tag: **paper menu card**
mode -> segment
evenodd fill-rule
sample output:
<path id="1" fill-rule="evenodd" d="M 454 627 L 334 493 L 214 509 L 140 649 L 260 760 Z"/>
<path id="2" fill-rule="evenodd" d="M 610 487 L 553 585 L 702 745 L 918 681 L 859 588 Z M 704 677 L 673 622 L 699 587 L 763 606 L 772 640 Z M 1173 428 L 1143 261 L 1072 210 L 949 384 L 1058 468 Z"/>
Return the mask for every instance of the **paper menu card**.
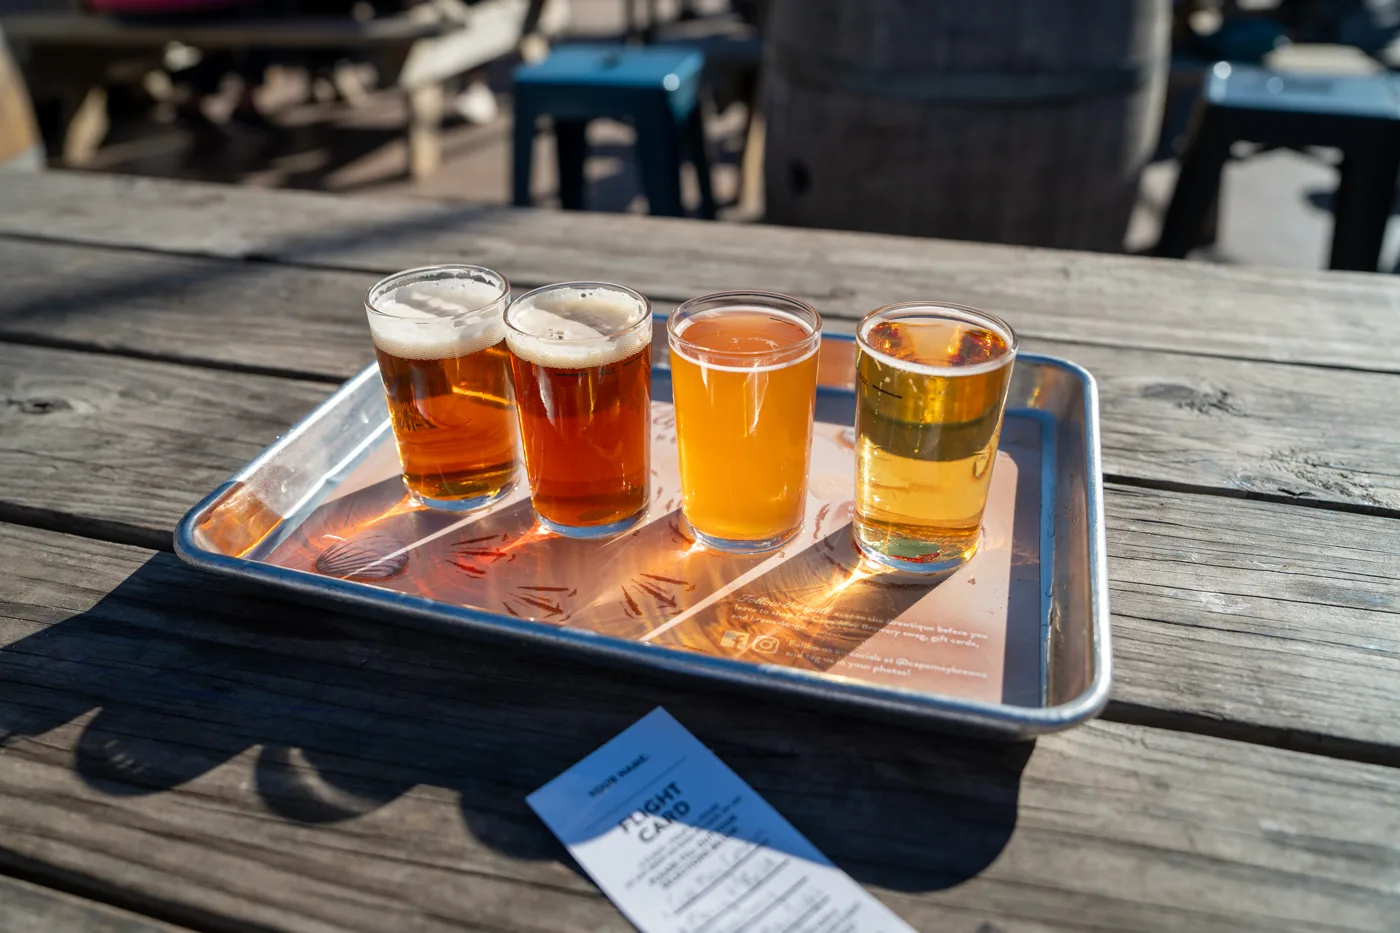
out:
<path id="1" fill-rule="evenodd" d="M 605 894 L 644 933 L 909 933 L 911 928 L 827 859 L 760 796 L 662 708 L 658 708 L 526 799 Z"/>

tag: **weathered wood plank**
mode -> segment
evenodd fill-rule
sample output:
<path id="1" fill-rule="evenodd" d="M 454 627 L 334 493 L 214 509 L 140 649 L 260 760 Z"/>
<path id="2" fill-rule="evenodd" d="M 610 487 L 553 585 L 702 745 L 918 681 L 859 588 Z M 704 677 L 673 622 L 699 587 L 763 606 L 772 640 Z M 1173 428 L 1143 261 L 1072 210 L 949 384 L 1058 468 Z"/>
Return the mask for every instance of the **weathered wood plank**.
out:
<path id="1" fill-rule="evenodd" d="M 0 501 L 63 527 L 65 516 L 92 522 L 101 533 L 157 546 L 166 541 L 178 517 L 324 398 L 331 386 L 312 382 L 246 375 L 188 366 L 176 366 L 94 354 L 0 344 Z"/>
<path id="2" fill-rule="evenodd" d="M 1345 371 L 1028 339 L 1024 348 L 1065 356 L 1088 367 L 1100 379 L 1105 471 L 1113 476 L 1195 489 L 1219 489 L 1233 495 L 1292 498 L 1365 510 L 1400 511 L 1400 477 L 1388 465 L 1400 460 L 1400 411 L 1388 402 L 1398 387 L 1392 374 Z M 0 244 L 0 265 L 8 279 L 0 299 L 0 337 L 269 372 L 342 380 L 362 368 L 371 357 L 360 301 L 368 276 L 80 248 Z M 84 370 L 117 368 L 142 383 L 162 371 L 96 358 L 50 357 L 39 351 L 2 350 L 0 359 L 14 359 L 8 379 L 0 366 L 0 384 L 12 398 L 80 391 Z M 12 411 L 6 417 L 13 429 L 61 426 L 70 419 L 24 419 Z M 832 319 L 828 330 L 849 330 L 849 323 Z M 21 369 L 30 388 L 15 388 Z"/>
<path id="3" fill-rule="evenodd" d="M 1399 905 L 1400 771 L 1141 727 L 1100 722 L 1026 746 L 915 736 L 904 730 L 574 666 L 504 648 L 461 643 L 253 597 L 182 565 L 170 555 L 12 526 L 0 528 L 0 608 L 0 808 L 0 866 L 18 858 L 107 881 L 136 903 L 149 897 L 177 918 L 185 911 L 284 930 L 627 930 L 627 924 L 573 868 L 523 803 L 523 796 L 658 703 L 667 706 L 841 865 L 920 930 L 1389 930 Z"/>
<path id="4" fill-rule="evenodd" d="M 1400 413 L 1388 401 L 1400 387 L 1395 375 L 1112 349 L 1046 341 L 1026 341 L 1026 349 L 1064 356 L 1088 368 L 1099 381 L 1104 473 L 1108 475 L 1181 487 L 1224 489 L 1235 494 L 1274 497 L 1393 512 L 1400 508 L 1400 476 L 1391 465 L 1400 462 Z"/>
<path id="5" fill-rule="evenodd" d="M 1027 336 L 1225 356 L 1400 371 L 1400 361 L 1389 350 L 1400 338 L 1400 283 L 1387 276 L 1234 267 L 908 238 L 568 212 L 534 211 L 386 200 L 352 200 L 327 195 L 64 173 L 50 173 L 24 183 L 0 186 L 0 234 L 228 257 L 260 257 L 380 272 L 437 261 L 467 261 L 493 266 L 520 283 L 605 278 L 621 280 L 656 298 L 675 301 L 722 288 L 765 287 L 808 298 L 825 314 L 853 317 L 889 301 L 935 298 L 981 306 L 1014 318 Z"/>
<path id="6" fill-rule="evenodd" d="M 0 269 L 7 285 L 0 292 L 0 339 L 18 339 L 266 372 L 319 376 L 336 382 L 350 377 L 373 359 L 362 301 L 378 275 L 107 249 L 0 239 Z"/>
<path id="7" fill-rule="evenodd" d="M 0 876 L 0 929 L 10 933 L 178 933 L 182 929 L 110 906 L 13 878 Z"/>
<path id="8" fill-rule="evenodd" d="M 1109 484 L 1107 502 L 1119 665 L 1115 700 L 1132 709 L 1157 710 L 1175 717 L 1237 723 L 1242 735 L 1256 729 L 1270 740 L 1360 758 L 1400 762 L 1400 724 L 1388 713 L 1400 704 L 1400 592 L 1388 581 L 1400 577 L 1400 521 Z M 328 385 L 90 354 L 0 344 L 0 438 L 0 514 L 50 527 L 164 548 L 178 518 L 328 391 Z"/>
<path id="9" fill-rule="evenodd" d="M 1394 746 L 1400 734 L 1392 725 L 1400 705 L 1400 537 L 1400 520 L 1300 509 L 1282 504 L 1237 502 L 1110 485 L 1105 493 L 1116 682 L 1111 716 L 1132 721 L 1167 723 L 1177 727 L 1400 765 Z"/>

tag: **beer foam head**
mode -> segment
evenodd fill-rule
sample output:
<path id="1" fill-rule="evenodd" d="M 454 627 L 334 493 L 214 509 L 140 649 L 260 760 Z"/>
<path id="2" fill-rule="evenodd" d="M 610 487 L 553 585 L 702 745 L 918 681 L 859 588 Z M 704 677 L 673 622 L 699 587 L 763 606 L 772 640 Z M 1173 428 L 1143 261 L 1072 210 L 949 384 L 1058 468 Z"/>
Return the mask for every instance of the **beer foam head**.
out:
<path id="1" fill-rule="evenodd" d="M 563 369 L 579 369 L 604 365 L 628 358 L 650 344 L 653 335 L 649 303 L 639 294 L 623 287 L 598 283 L 571 283 L 542 288 L 523 296 L 512 304 L 506 315 L 508 347 L 517 357 L 539 365 Z"/>
<path id="2" fill-rule="evenodd" d="M 386 280 L 372 290 L 367 302 L 369 323 L 374 344 L 382 351 L 404 359 L 443 359 L 468 355 L 499 343 L 504 337 L 503 315 L 508 287 L 503 279 L 496 283 L 464 273 L 425 272 L 418 276 L 408 273 Z"/>
<path id="3" fill-rule="evenodd" d="M 815 309 L 800 300 L 776 293 L 751 291 L 734 291 L 710 294 L 689 300 L 677 308 L 668 319 L 669 347 L 672 354 L 696 365 L 715 370 L 754 373 L 781 369 L 803 361 L 817 353 L 820 345 L 821 318 Z"/>

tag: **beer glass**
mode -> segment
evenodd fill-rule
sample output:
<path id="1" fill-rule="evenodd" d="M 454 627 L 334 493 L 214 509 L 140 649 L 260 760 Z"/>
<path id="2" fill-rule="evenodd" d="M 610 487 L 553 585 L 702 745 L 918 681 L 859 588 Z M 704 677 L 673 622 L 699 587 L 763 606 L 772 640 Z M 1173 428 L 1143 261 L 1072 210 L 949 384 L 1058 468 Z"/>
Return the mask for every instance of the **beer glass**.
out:
<path id="1" fill-rule="evenodd" d="M 515 426 L 512 414 L 503 317 L 510 289 L 505 278 L 486 268 L 463 265 L 446 265 L 407 270 L 383 279 L 369 290 L 365 305 L 407 488 L 415 499 L 430 506 L 452 509 L 477 508 L 503 495 L 513 486 L 516 472 Z"/>
<path id="2" fill-rule="evenodd" d="M 505 313 L 506 333 L 523 449 L 534 509 L 541 524 L 556 533 L 577 538 L 602 537 L 620 532 L 637 522 L 647 510 L 650 490 L 650 378 L 652 321 L 649 301 L 633 290 L 605 283 L 567 283 L 543 287 L 518 298 Z"/>
<path id="3" fill-rule="evenodd" d="M 948 571 L 972 557 L 978 545 L 1016 349 L 1016 334 L 1003 320 L 975 309 L 943 304 L 907 303 L 881 308 L 862 319 L 857 331 L 856 481 L 853 528 L 856 543 L 869 558 L 894 569 L 929 572 Z"/>
<path id="4" fill-rule="evenodd" d="M 821 322 L 818 313 L 805 303 L 775 293 L 734 291 L 709 295 L 687 301 L 669 316 L 668 328 L 681 477 L 683 515 L 695 539 L 706 546 L 732 552 L 758 552 L 780 547 L 800 530 L 806 501 Z"/>

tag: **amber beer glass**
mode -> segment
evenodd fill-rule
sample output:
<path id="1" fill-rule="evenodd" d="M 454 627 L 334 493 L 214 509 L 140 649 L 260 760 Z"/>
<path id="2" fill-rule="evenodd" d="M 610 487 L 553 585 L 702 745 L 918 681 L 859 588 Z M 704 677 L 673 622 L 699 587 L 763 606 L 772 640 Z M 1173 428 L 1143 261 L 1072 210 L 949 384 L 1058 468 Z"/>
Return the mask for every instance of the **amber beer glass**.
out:
<path id="1" fill-rule="evenodd" d="M 684 303 L 669 316 L 668 329 L 681 475 L 683 513 L 692 535 L 704 545 L 725 551 L 758 552 L 780 547 L 800 530 L 806 501 L 821 322 L 816 310 L 795 299 L 767 292 L 727 292 L 700 297 Z"/>
<path id="2" fill-rule="evenodd" d="M 864 318 L 858 328 L 856 437 L 855 542 L 874 561 L 902 570 L 933 572 L 951 570 L 973 556 L 978 546 L 1016 350 L 1016 335 L 1004 321 L 982 311 L 951 305 L 908 303 L 881 308 Z"/>
<path id="3" fill-rule="evenodd" d="M 518 298 L 506 312 L 506 331 L 523 449 L 534 509 L 542 526 L 569 537 L 590 538 L 615 534 L 638 522 L 648 508 L 650 487 L 650 377 L 652 322 L 649 301 L 633 290 L 604 283 L 564 283 L 539 289 Z"/>
<path id="4" fill-rule="evenodd" d="M 407 487 L 417 500 L 434 507 L 461 509 L 477 508 L 503 495 L 513 484 L 516 471 L 515 428 L 511 402 L 503 317 L 510 290 L 505 278 L 490 270 L 473 266 L 439 266 L 404 271 L 383 279 L 368 291 L 365 306 Z"/>

